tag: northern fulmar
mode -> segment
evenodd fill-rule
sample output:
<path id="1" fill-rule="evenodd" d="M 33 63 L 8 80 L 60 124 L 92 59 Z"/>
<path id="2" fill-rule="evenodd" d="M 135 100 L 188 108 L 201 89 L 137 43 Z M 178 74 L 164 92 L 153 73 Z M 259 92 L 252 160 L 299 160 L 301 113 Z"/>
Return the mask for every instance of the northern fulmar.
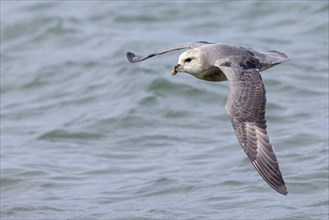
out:
<path id="1" fill-rule="evenodd" d="M 266 100 L 265 89 L 260 72 L 284 62 L 289 61 L 288 56 L 282 52 L 274 51 L 259 52 L 247 47 L 229 45 L 218 43 L 212 43 L 204 41 L 198 41 L 196 42 L 190 42 L 164 49 L 146 56 L 142 56 L 129 52 L 126 54 L 130 63 L 136 63 L 158 55 L 177 50 L 188 49 L 179 56 L 178 63 L 172 70 L 172 75 L 176 75 L 179 72 L 185 72 L 190 74 L 199 79 L 210 81 L 228 81 L 229 89 L 227 102 L 225 107 L 227 114 L 231 121 L 238 140 L 243 149 L 258 172 L 267 183 L 275 190 L 286 196 L 288 192 L 281 174 L 276 156 L 268 135 L 265 114 Z"/>

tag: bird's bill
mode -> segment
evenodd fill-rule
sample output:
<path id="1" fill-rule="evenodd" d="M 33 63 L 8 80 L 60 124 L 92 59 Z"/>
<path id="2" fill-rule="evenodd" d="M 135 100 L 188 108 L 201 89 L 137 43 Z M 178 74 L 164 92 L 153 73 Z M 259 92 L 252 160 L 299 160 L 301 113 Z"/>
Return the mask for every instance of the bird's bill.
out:
<path id="1" fill-rule="evenodd" d="M 183 68 L 182 65 L 178 64 L 173 68 L 175 69 L 172 69 L 172 75 L 176 75 L 177 73 L 182 71 Z"/>

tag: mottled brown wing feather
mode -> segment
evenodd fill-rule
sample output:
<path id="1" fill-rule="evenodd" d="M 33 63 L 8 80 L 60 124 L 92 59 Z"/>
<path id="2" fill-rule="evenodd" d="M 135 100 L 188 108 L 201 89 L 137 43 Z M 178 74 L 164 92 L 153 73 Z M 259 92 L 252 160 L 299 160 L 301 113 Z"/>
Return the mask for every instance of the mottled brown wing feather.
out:
<path id="1" fill-rule="evenodd" d="M 284 195 L 288 193 L 280 171 L 277 159 L 268 135 L 266 129 L 265 109 L 266 103 L 265 88 L 260 73 L 255 69 L 238 69 L 220 66 L 220 68 L 227 77 L 229 84 L 229 93 L 226 108 L 227 113 L 233 125 L 235 132 L 240 144 L 256 169 L 265 181 L 276 191 Z"/>

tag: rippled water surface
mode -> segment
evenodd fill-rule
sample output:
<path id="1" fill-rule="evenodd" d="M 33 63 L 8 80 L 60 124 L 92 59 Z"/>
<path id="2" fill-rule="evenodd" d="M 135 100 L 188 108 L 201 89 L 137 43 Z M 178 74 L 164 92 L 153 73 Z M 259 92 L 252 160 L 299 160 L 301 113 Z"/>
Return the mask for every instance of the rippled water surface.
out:
<path id="1" fill-rule="evenodd" d="M 157 1 L 1 1 L 1 219 L 328 219 L 328 1 L 221 1 L 203 2 L 179 1 L 175 2 Z M 268 128 L 289 193 L 286 197 L 278 194 L 265 183 L 253 167 L 239 145 L 224 108 L 227 95 L 227 82 L 215 83 L 198 80 L 186 74 L 171 76 L 170 72 L 181 52 L 174 52 L 136 64 L 128 63 L 125 53 L 129 51 L 145 54 L 173 44 L 198 40 L 243 45 L 262 51 L 277 50 L 287 53 L 292 61 L 263 72 L 263 78 L 267 91 L 267 110 Z"/>

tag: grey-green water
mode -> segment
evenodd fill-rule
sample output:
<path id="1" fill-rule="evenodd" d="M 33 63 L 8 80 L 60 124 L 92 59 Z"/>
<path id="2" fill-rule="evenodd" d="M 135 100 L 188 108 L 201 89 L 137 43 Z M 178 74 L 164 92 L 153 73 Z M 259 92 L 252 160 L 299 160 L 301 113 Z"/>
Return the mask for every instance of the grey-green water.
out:
<path id="1" fill-rule="evenodd" d="M 328 1 L 180 1 L 174 2 L 156 1 L 1 1 L 1 219 L 328 219 Z M 292 61 L 273 68 L 262 74 L 267 90 L 267 109 L 268 129 L 289 193 L 286 197 L 278 194 L 265 183 L 254 169 L 239 145 L 224 108 L 227 94 L 227 82 L 215 83 L 200 81 L 186 74 L 171 76 L 170 72 L 181 52 L 175 52 L 137 64 L 129 64 L 124 53 L 131 51 L 145 54 L 170 45 L 194 40 L 202 40 L 248 46 L 258 50 L 277 50 L 287 53 Z"/>

